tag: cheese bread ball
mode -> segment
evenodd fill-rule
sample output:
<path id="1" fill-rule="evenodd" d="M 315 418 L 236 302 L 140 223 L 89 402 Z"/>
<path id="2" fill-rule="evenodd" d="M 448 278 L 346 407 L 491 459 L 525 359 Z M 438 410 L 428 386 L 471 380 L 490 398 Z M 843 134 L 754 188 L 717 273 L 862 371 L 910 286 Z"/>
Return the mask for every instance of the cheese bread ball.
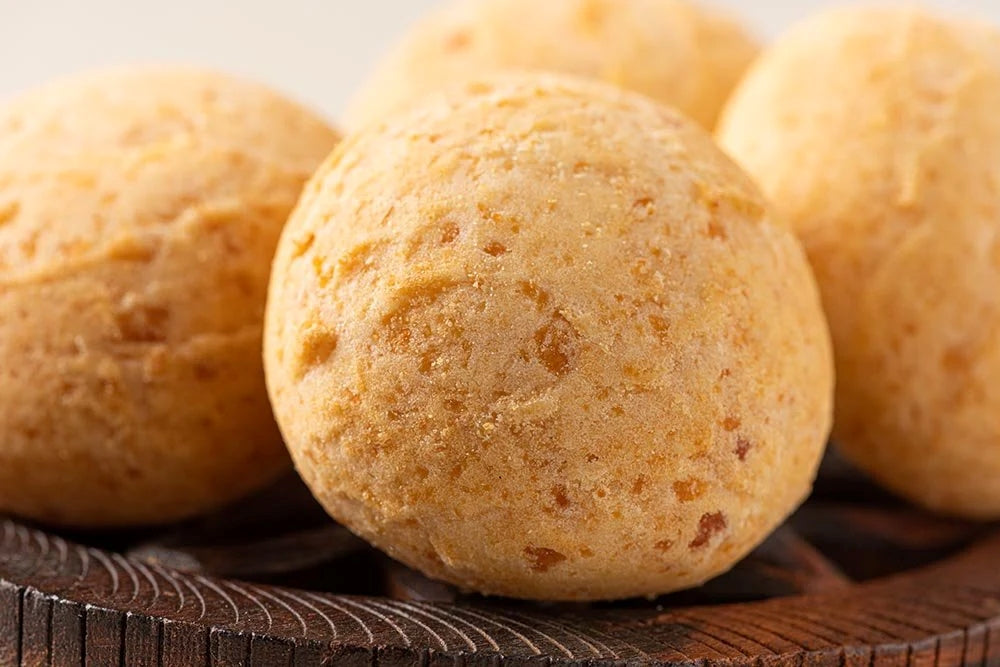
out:
<path id="1" fill-rule="evenodd" d="M 281 239 L 271 283 L 265 329 L 265 369 L 278 420 L 302 477 L 334 517 L 390 555 L 430 575 L 475 591 L 525 598 L 583 600 L 657 594 L 695 585 L 728 569 L 780 523 L 809 492 L 831 420 L 832 357 L 818 294 L 803 252 L 794 236 L 773 222 L 758 191 L 693 122 L 638 95 L 584 80 L 527 76 L 478 81 L 348 138 L 312 180 Z"/>
<path id="2" fill-rule="evenodd" d="M 817 274 L 833 334 L 837 360 L 838 383 L 835 437 L 845 454 L 890 489 L 928 508 L 967 517 L 1000 519 L 1000 115 L 1000 33 L 984 26 L 943 20 L 916 9 L 855 9 L 825 13 L 794 30 L 767 53 L 737 93 L 720 128 L 721 141 L 754 175 L 801 236 Z"/>
<path id="3" fill-rule="evenodd" d="M 260 358 L 263 313 L 270 262 L 281 228 L 309 175 L 335 145 L 336 135 L 323 121 L 263 87 L 211 73 L 183 69 L 140 68 L 84 75 L 32 91 L 0 107 L 0 511 L 56 524 L 98 527 L 160 523 L 184 518 L 234 499 L 268 482 L 288 465 L 268 404 Z"/>
<path id="4" fill-rule="evenodd" d="M 712 128 L 728 95 L 759 50 L 754 39 L 731 17 L 685 0 L 455 0 L 415 26 L 383 62 L 349 107 L 347 125 L 357 127 L 412 103 L 414 97 L 463 80 L 506 69 L 546 70 L 594 78 L 639 92 L 680 109 L 707 128 Z"/>

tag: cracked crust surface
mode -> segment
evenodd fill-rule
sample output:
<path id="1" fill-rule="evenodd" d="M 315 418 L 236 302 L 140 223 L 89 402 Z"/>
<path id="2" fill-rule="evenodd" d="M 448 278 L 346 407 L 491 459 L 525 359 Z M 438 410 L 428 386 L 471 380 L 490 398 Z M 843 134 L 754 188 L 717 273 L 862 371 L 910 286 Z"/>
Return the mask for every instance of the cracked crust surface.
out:
<path id="1" fill-rule="evenodd" d="M 550 71 L 594 78 L 645 94 L 656 100 L 676 107 L 710 129 L 728 95 L 757 53 L 757 44 L 744 28 L 729 16 L 686 0 L 460 0 L 445 7 L 418 24 L 387 57 L 353 101 L 347 115 L 347 125 L 355 128 L 406 105 L 418 96 L 461 81 L 504 70 Z"/>
<path id="2" fill-rule="evenodd" d="M 656 594 L 696 584 L 730 567 L 777 526 L 808 492 L 829 428 L 832 376 L 829 342 L 813 280 L 797 240 L 772 221 L 756 188 L 692 122 L 637 95 L 575 79 L 524 76 L 479 81 L 348 138 L 313 178 L 282 236 L 272 275 L 265 329 L 265 367 L 278 421 L 301 474 L 332 515 L 389 554 L 429 574 L 478 591 L 530 598 L 579 600 Z"/>
<path id="3" fill-rule="evenodd" d="M 795 29 L 763 55 L 731 102 L 718 131 L 722 144 L 758 179 L 768 196 L 802 238 L 818 278 L 835 343 L 838 385 L 835 437 L 845 454 L 892 490 L 933 510 L 977 518 L 1000 519 L 1000 248 L 1000 31 L 986 26 L 945 20 L 917 9 L 844 9 L 824 13 Z"/>
<path id="4" fill-rule="evenodd" d="M 263 310 L 270 261 L 281 227 L 310 173 L 335 144 L 335 135 L 320 119 L 262 87 L 211 73 L 182 69 L 146 68 L 102 72 L 60 82 L 28 93 L 0 108 L 0 510 L 54 523 L 81 526 L 114 526 L 174 521 L 214 507 L 264 484 L 286 467 L 286 458 L 269 409 L 259 356 Z"/>

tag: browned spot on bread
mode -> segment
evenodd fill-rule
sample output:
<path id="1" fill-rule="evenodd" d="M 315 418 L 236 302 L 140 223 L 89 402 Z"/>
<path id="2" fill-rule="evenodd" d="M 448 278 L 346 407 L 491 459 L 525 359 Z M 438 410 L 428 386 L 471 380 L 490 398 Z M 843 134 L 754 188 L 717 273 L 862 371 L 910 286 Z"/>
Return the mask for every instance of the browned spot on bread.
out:
<path id="1" fill-rule="evenodd" d="M 663 317 L 656 315 L 649 315 L 648 320 L 654 332 L 660 340 L 665 340 L 668 336 L 670 328 L 669 322 Z"/>
<path id="2" fill-rule="evenodd" d="M 673 489 L 675 494 L 681 502 L 691 502 L 701 497 L 704 493 L 705 489 L 705 485 L 702 480 L 695 478 L 677 481 L 673 485 Z"/>
<path id="3" fill-rule="evenodd" d="M 534 301 L 540 310 L 545 308 L 549 301 L 549 294 L 532 282 L 523 281 L 518 283 L 518 287 L 520 292 Z"/>
<path id="4" fill-rule="evenodd" d="M 704 514 L 700 519 L 698 532 L 696 536 L 689 545 L 689 548 L 693 550 L 702 548 L 708 545 L 711 540 L 726 529 L 727 523 L 725 516 L 722 512 Z"/>
<path id="5" fill-rule="evenodd" d="M 157 250 L 156 244 L 149 239 L 140 237 L 133 235 L 128 235 L 115 240 L 108 249 L 109 257 L 116 260 L 135 262 L 150 262 L 155 258 Z"/>
<path id="6" fill-rule="evenodd" d="M 567 488 L 563 485 L 557 485 L 552 487 L 551 492 L 557 507 L 561 509 L 565 509 L 569 507 L 571 503 L 567 494 Z"/>
<path id="7" fill-rule="evenodd" d="M 306 253 L 313 245 L 315 241 L 315 233 L 310 232 L 303 236 L 292 240 L 293 249 L 292 254 L 293 259 L 300 257 Z"/>
<path id="8" fill-rule="evenodd" d="M 559 376 L 566 374 L 571 368 L 575 352 L 574 342 L 576 334 L 569 322 L 561 314 L 557 313 L 552 316 L 549 322 L 536 331 L 534 337 L 536 345 L 538 359 L 547 370 L 553 374 Z"/>
<path id="9" fill-rule="evenodd" d="M 722 425 L 725 430 L 731 432 L 737 430 L 741 425 L 741 420 L 733 416 L 729 416 L 723 421 Z"/>
<path id="10" fill-rule="evenodd" d="M 532 570 L 536 572 L 543 573 L 548 571 L 553 567 L 566 560 L 566 556 L 558 551 L 548 548 L 542 547 L 528 546 L 524 548 L 524 553 Z"/>
<path id="11" fill-rule="evenodd" d="M 654 200 L 649 197 L 643 197 L 635 200 L 633 203 L 633 210 L 643 217 L 650 217 L 654 214 L 656 209 Z"/>
<path id="12" fill-rule="evenodd" d="M 647 279 L 651 272 L 650 263 L 645 259 L 638 259 L 630 266 L 630 273 L 636 278 L 642 281 Z"/>
<path id="13" fill-rule="evenodd" d="M 745 461 L 748 454 L 752 448 L 752 443 L 744 438 L 739 438 L 736 445 L 735 452 L 740 461 Z"/>
<path id="14" fill-rule="evenodd" d="M 423 374 L 427 374 L 433 369 L 435 361 L 437 357 L 434 352 L 429 351 L 424 353 L 421 357 L 418 367 L 419 372 Z"/>
<path id="15" fill-rule="evenodd" d="M 646 485 L 646 479 L 644 475 L 640 475 L 633 481 L 632 492 L 634 495 L 638 495 L 642 493 L 643 490 Z"/>
<path id="16" fill-rule="evenodd" d="M 145 343 L 162 342 L 166 340 L 166 330 L 170 316 L 169 311 L 163 307 L 139 303 L 137 299 L 130 295 L 123 301 L 122 308 L 116 315 L 116 323 L 123 340 L 127 342 Z"/>
<path id="17" fill-rule="evenodd" d="M 427 560 L 439 566 L 445 566 L 440 556 L 437 552 L 432 549 L 427 549 L 429 550 L 425 550 L 424 554 Z"/>
<path id="18" fill-rule="evenodd" d="M 711 220 L 708 224 L 706 235 L 711 239 L 728 240 L 728 235 L 723 226 L 715 220 Z"/>
<path id="19" fill-rule="evenodd" d="M 499 257 L 509 252 L 506 246 L 499 242 L 494 241 L 487 244 L 483 249 L 484 252 L 494 257 Z"/>
<path id="20" fill-rule="evenodd" d="M 655 543 L 654 548 L 660 551 L 665 552 L 669 551 L 673 546 L 673 541 L 668 539 L 664 539 L 659 541 Z"/>
<path id="21" fill-rule="evenodd" d="M 448 223 L 441 228 L 441 244 L 449 244 L 453 242 L 458 238 L 460 231 L 458 226 L 453 223 Z"/>
<path id="22" fill-rule="evenodd" d="M 499 224 L 507 224 L 511 226 L 511 231 L 516 234 L 519 230 L 519 220 L 517 216 L 499 211 L 494 209 L 486 203 L 481 202 L 477 204 L 477 208 L 481 216 L 484 220 Z"/>
<path id="23" fill-rule="evenodd" d="M 8 202 L 0 203 L 0 225 L 5 225 L 16 217 L 21 210 L 21 203 L 17 201 L 10 201 Z"/>
<path id="24" fill-rule="evenodd" d="M 326 266 L 322 258 L 317 255 L 312 258 L 312 265 L 314 274 L 320 287 L 325 288 L 329 283 L 332 278 L 332 273 Z"/>

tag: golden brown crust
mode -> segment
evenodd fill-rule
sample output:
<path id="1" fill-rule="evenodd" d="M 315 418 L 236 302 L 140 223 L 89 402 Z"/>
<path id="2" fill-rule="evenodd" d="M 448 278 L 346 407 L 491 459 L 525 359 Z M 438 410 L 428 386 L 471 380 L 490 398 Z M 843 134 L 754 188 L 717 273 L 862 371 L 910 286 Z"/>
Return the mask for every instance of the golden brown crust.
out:
<path id="1" fill-rule="evenodd" d="M 756 188 L 692 122 L 643 98 L 603 85 L 549 76 L 525 76 L 474 83 L 348 138 L 312 180 L 280 242 L 270 288 L 265 337 L 265 364 L 273 405 L 299 471 L 331 514 L 391 555 L 430 574 L 479 591 L 529 598 L 588 599 L 654 594 L 696 584 L 728 568 L 772 530 L 808 492 L 828 430 L 832 385 L 829 341 L 806 259 L 792 235 L 772 224 Z"/>
<path id="2" fill-rule="evenodd" d="M 415 98 L 454 83 L 503 70 L 543 70 L 594 78 L 645 94 L 679 109 L 711 129 L 726 98 L 759 49 L 754 39 L 732 18 L 684 0 L 458 0 L 417 25 L 387 57 L 352 103 L 347 115 L 347 125 L 358 128 L 406 105 Z"/>
<path id="3" fill-rule="evenodd" d="M 722 144 L 756 176 L 771 199 L 803 239 L 819 281 L 834 338 L 838 370 L 836 438 L 847 455 L 891 489 L 932 509 L 969 517 L 1000 518 L 1000 340 L 1000 122 L 1000 33 L 985 26 L 946 21 L 918 9 L 852 9 L 827 12 L 797 28 L 764 54 L 735 95 L 719 128 Z"/>
<path id="4" fill-rule="evenodd" d="M 86 526 L 158 523 L 187 517 L 233 499 L 272 479 L 287 464 L 264 391 L 259 349 L 269 262 L 283 223 L 310 171 L 336 142 L 333 132 L 320 120 L 264 88 L 215 74 L 183 69 L 145 68 L 88 75 L 31 92 L 0 109 L 0 210 L 5 210 L 0 234 L 0 509 L 50 522 Z"/>

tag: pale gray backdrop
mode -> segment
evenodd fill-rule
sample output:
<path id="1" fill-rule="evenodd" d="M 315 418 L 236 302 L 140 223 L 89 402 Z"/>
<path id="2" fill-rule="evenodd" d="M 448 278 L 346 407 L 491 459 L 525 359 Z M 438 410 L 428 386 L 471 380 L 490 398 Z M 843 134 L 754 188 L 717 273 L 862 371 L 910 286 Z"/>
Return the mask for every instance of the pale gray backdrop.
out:
<path id="1" fill-rule="evenodd" d="M 439 0 L 124 0 L 0 0 L 0 99 L 47 78 L 95 66 L 133 62 L 174 61 L 213 66 L 268 82 L 335 118 L 380 53 L 417 17 Z M 762 37 L 774 36 L 791 22 L 823 6 L 839 4 L 836 0 L 713 0 L 743 15 Z M 939 0 L 926 3 L 953 12 L 985 17 L 1000 23 L 1000 0 Z"/>

